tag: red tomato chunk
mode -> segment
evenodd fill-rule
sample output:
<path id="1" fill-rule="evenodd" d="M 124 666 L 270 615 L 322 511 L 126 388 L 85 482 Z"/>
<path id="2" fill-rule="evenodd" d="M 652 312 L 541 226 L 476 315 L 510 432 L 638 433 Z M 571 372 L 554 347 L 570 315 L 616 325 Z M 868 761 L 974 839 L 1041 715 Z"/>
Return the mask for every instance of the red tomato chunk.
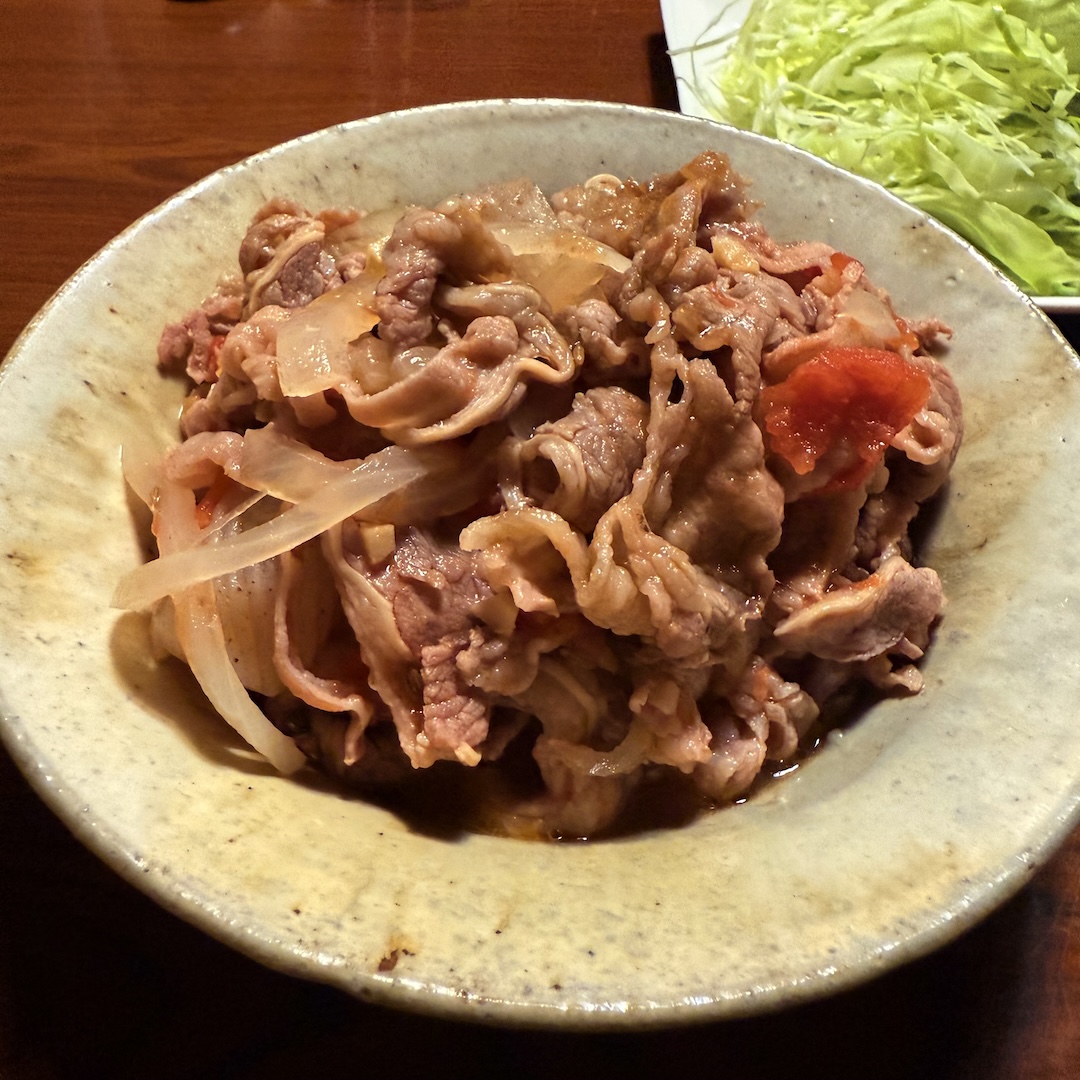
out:
<path id="1" fill-rule="evenodd" d="M 863 482 L 880 461 L 891 439 L 913 419 L 929 398 L 930 382 L 925 372 L 893 351 L 862 347 L 829 347 L 796 368 L 785 380 L 762 391 L 761 399 L 770 449 L 785 459 L 800 476 L 827 465 L 830 475 L 828 488 L 852 488 Z"/>

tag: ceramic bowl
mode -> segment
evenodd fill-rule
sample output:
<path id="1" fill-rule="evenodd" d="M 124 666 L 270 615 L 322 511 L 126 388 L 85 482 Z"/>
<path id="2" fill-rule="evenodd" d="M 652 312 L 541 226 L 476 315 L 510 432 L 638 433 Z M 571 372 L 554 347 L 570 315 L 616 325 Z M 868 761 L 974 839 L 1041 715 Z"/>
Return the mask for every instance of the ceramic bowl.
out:
<path id="1" fill-rule="evenodd" d="M 1080 381 L 1077 357 L 1033 304 L 957 237 L 878 188 L 784 146 L 699 119 L 620 105 L 555 101 L 486 101 L 391 114 L 331 128 L 273 149 L 206 178 L 133 225 L 67 282 L 15 345 L 0 374 L 0 685 L 5 743 L 38 792 L 82 842 L 165 907 L 264 964 L 393 1006 L 497 1023 L 578 1027 L 659 1025 L 773 1009 L 850 986 L 943 944 L 1015 891 L 1064 838 L 1076 818 L 1080 780 L 1076 645 L 1080 638 L 1080 511 L 1074 488 Z M 760 217 L 780 239 L 819 238 L 858 256 L 908 316 L 940 316 L 956 331 L 947 358 L 965 400 L 968 436 L 923 552 L 944 581 L 949 607 L 924 667 L 924 693 L 875 705 L 798 769 L 745 804 L 709 814 L 688 825 L 606 842 L 547 844 L 468 834 L 436 835 L 313 777 L 284 779 L 245 754 L 179 667 L 150 657 L 144 619 L 109 608 L 116 581 L 145 554 L 119 470 L 119 446 L 136 431 L 174 439 L 180 388 L 155 372 L 155 343 L 162 326 L 202 300 L 234 255 L 252 212 L 273 194 L 320 206 L 433 200 L 483 182 L 529 174 L 548 191 L 601 171 L 643 177 L 678 166 L 708 146 L 727 152 L 764 204 Z"/>

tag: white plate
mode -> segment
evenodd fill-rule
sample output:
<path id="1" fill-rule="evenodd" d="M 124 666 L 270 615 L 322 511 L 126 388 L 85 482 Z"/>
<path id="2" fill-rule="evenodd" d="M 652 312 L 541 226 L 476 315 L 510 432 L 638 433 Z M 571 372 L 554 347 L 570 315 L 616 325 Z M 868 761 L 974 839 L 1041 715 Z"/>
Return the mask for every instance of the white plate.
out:
<path id="1" fill-rule="evenodd" d="M 680 110 L 687 115 L 717 120 L 724 120 L 715 111 L 711 111 L 695 90 L 702 67 L 714 64 L 723 56 L 730 43 L 730 37 L 738 32 L 750 8 L 751 0 L 660 0 L 666 38 L 676 81 Z M 1040 308 L 1050 314 L 1080 315 L 1080 297 L 1032 297 Z"/>
<path id="2" fill-rule="evenodd" d="M 1029 300 L 951 233 L 880 189 L 781 144 L 674 113 L 582 102 L 478 102 L 393 114 L 318 132 L 209 177 L 130 227 L 65 285 L 19 340 L 0 373 L 0 684 L 3 738 L 30 781 L 79 838 L 159 903 L 265 964 L 386 1003 L 461 1018 L 552 1026 L 654 1025 L 767 1010 L 850 986 L 946 942 L 1017 889 L 1068 833 L 1080 802 L 1080 754 L 1076 646 L 1080 636 L 1080 506 L 1075 497 L 1080 378 L 1075 354 Z M 943 577 L 950 608 L 925 665 L 926 689 L 919 697 L 884 701 L 763 796 L 680 828 L 604 843 L 549 845 L 473 835 L 433 836 L 310 775 L 286 780 L 245 756 L 178 667 L 150 659 L 143 619 L 109 609 L 116 580 L 143 556 L 118 468 L 118 446 L 135 431 L 172 436 L 181 389 L 155 372 L 155 344 L 162 325 L 200 301 L 235 255 L 248 219 L 267 196 L 288 195 L 315 206 L 431 199 L 487 181 L 529 173 L 548 190 L 601 171 L 645 177 L 677 166 L 707 146 L 726 150 L 766 204 L 762 219 L 780 239 L 820 238 L 857 255 L 912 319 L 938 314 L 956 329 L 949 361 L 966 402 L 968 435 L 926 553 Z"/>

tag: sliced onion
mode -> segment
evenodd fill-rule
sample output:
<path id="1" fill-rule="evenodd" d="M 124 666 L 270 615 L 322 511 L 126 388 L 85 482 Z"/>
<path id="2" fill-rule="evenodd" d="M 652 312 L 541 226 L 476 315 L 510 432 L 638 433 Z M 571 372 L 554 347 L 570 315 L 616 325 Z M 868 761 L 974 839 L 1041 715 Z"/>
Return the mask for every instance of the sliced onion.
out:
<path id="1" fill-rule="evenodd" d="M 320 489 L 345 477 L 353 467 L 350 463 L 334 461 L 313 448 L 280 432 L 272 423 L 263 428 L 250 430 L 245 434 L 235 470 L 230 473 L 234 479 L 248 487 L 291 503 L 300 503 Z"/>
<path id="2" fill-rule="evenodd" d="M 211 704 L 239 735 L 282 773 L 294 772 L 305 764 L 305 757 L 292 740 L 274 726 L 252 700 L 230 660 L 216 607 L 213 584 L 206 582 L 182 591 L 174 599 L 177 633 L 187 662 Z"/>
<path id="3" fill-rule="evenodd" d="M 150 563 L 140 565 L 122 579 L 113 598 L 113 606 L 131 609 L 143 609 L 166 595 L 174 595 L 191 586 L 274 557 L 310 539 L 412 481 L 433 471 L 434 456 L 393 446 L 374 453 L 357 466 L 319 489 L 309 498 L 262 525 L 217 543 L 199 538 L 191 547 L 175 550 Z"/>
<path id="4" fill-rule="evenodd" d="M 512 272 L 514 278 L 530 285 L 540 293 L 553 312 L 558 312 L 568 306 L 580 303 L 586 299 L 601 296 L 595 288 L 608 269 L 600 261 L 586 260 L 566 255 L 522 255 L 515 257 Z"/>
<path id="5" fill-rule="evenodd" d="M 893 350 L 900 343 L 901 335 L 895 316 L 886 301 L 867 289 L 855 288 L 848 294 L 837 316 L 837 321 L 845 325 L 846 336 L 854 339 L 852 343 Z"/>
<path id="6" fill-rule="evenodd" d="M 599 263 L 619 273 L 624 273 L 631 265 L 631 261 L 613 248 L 584 234 L 565 228 L 538 228 L 534 226 L 516 223 L 492 225 L 489 229 L 497 239 L 508 247 L 515 256 L 528 255 L 568 256 L 581 260 Z"/>
<path id="7" fill-rule="evenodd" d="M 368 256 L 381 254 L 395 226 L 406 208 L 402 206 L 394 206 L 382 210 L 369 212 L 328 232 L 324 246 L 326 251 L 336 259 L 359 252 Z"/>
<path id="8" fill-rule="evenodd" d="M 374 308 L 375 289 L 385 270 L 382 260 L 382 252 L 403 210 L 399 207 L 365 215 L 334 230 L 327 235 L 324 248 L 337 259 L 361 252 L 365 259 L 364 269 L 358 276 L 325 293 L 291 315 L 278 329 L 276 350 L 279 385 L 285 397 L 307 397 L 353 380 L 349 346 L 373 328 L 379 320 Z"/>
<path id="9" fill-rule="evenodd" d="M 302 767 L 306 759 L 290 738 L 278 730 L 251 699 L 230 659 L 217 607 L 214 583 L 206 581 L 176 593 L 173 598 L 176 635 L 186 661 L 213 707 L 251 746 L 285 774 Z M 155 522 L 159 545 L 165 559 L 181 557 L 200 538 L 201 532 L 196 523 L 194 495 L 187 489 L 162 478 L 156 489 Z"/>
<path id="10" fill-rule="evenodd" d="M 281 577 L 280 560 L 275 559 L 254 564 L 215 579 L 213 583 L 215 600 L 221 629 L 230 660 L 240 680 L 247 689 L 271 697 L 281 692 L 283 686 L 274 664 L 273 616 Z"/>
<path id="11" fill-rule="evenodd" d="M 161 466 L 164 449 L 156 444 L 145 433 L 141 433 L 124 444 L 121 450 L 121 469 L 124 480 L 141 501 L 149 507 L 153 505 L 154 494 L 160 484 L 162 476 Z"/>
<path id="12" fill-rule="evenodd" d="M 382 262 L 373 256 L 359 276 L 325 293 L 294 313 L 278 327 L 276 346 L 278 382 L 285 397 L 307 397 L 352 380 L 349 358 L 349 345 L 374 327 L 380 319 L 374 310 L 375 287 L 383 274 Z"/>

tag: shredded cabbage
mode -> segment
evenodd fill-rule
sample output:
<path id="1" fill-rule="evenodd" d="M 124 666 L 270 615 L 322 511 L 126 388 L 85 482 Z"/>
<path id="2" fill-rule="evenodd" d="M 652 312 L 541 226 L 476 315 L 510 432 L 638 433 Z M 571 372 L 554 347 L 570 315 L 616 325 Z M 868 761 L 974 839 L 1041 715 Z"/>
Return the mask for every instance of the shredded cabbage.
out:
<path id="1" fill-rule="evenodd" d="M 1034 295 L 1076 295 L 1080 290 L 1080 24 L 1073 0 L 754 0 L 745 21 L 716 65 L 697 65 L 696 91 L 716 118 L 788 142 L 880 183 L 940 219 L 984 251 L 1025 290 Z"/>

